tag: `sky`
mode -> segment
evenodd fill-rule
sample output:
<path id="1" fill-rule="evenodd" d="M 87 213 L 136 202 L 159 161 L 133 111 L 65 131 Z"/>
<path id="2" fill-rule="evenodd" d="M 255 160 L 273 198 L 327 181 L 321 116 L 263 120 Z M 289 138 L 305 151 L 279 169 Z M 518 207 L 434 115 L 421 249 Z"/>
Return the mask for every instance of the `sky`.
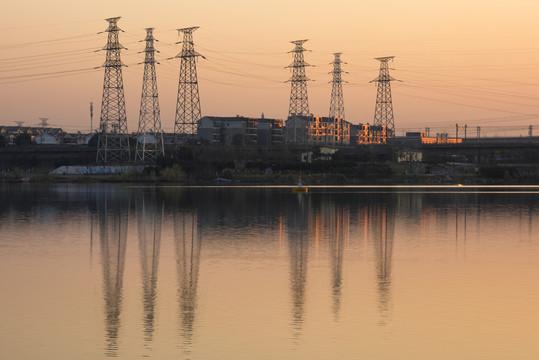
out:
<path id="1" fill-rule="evenodd" d="M 529 124 L 539 133 L 539 46 L 537 41 L 539 2 L 535 0 L 464 0 L 442 1 L 437 0 L 379 1 L 335 0 L 330 2 L 277 0 L 265 2 L 239 0 L 219 1 L 214 0 L 182 1 L 98 0 L 90 2 L 21 0 L 4 5 L 0 18 L 3 37 L 0 43 L 0 125 L 14 125 L 16 121 L 24 121 L 25 126 L 37 125 L 42 117 L 49 119 L 49 124 L 71 131 L 87 132 L 90 128 L 89 103 L 94 103 L 93 129 L 99 124 L 104 69 L 105 51 L 98 51 L 107 43 L 106 18 L 119 16 L 120 42 L 128 49 L 122 52 L 122 61 L 128 65 L 123 71 L 129 131 L 137 131 L 142 82 L 145 28 L 154 26 L 159 63 L 157 73 L 162 126 L 165 131 L 173 131 L 180 59 L 170 59 L 181 51 L 177 28 L 200 26 L 194 33 L 195 49 L 207 58 L 198 60 L 197 65 L 202 116 L 261 116 L 285 119 L 288 113 L 291 72 L 286 68 L 292 61 L 293 40 L 307 39 L 305 61 L 314 66 L 307 69 L 310 111 L 315 115 L 327 116 L 329 112 L 333 53 L 342 52 L 345 85 L 343 89 L 346 120 L 355 123 L 373 123 L 377 84 L 369 82 L 378 76 L 379 64 L 375 57 L 396 56 L 390 66 L 391 75 L 401 81 L 391 83 L 397 134 L 430 128 L 432 132 L 454 132 L 456 125 L 467 125 L 473 135 L 477 126 L 481 126 L 481 135 L 527 134 Z"/>

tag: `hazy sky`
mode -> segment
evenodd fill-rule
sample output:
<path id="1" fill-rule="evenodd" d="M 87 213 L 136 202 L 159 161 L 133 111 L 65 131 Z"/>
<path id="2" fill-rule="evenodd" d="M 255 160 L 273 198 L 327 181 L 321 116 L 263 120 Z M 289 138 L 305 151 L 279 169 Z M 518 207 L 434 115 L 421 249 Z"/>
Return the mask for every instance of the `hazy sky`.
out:
<path id="1" fill-rule="evenodd" d="M 119 26 L 126 32 L 120 34 L 120 42 L 129 49 L 122 53 L 122 61 L 130 66 L 123 69 L 129 132 L 137 129 L 143 68 L 143 41 L 146 27 L 155 27 L 160 62 L 157 71 L 163 129 L 169 131 L 173 129 L 178 83 L 179 59 L 165 60 L 179 53 L 177 27 L 201 26 L 194 34 L 195 48 L 208 59 L 198 61 L 199 84 L 202 115 L 232 116 L 237 115 L 287 118 L 290 84 L 285 82 L 292 75 L 285 67 L 291 63 L 292 40 L 307 39 L 305 60 L 316 67 L 307 68 L 307 74 L 313 81 L 308 84 L 310 111 L 315 114 L 327 116 L 329 109 L 332 52 L 342 52 L 345 73 L 344 101 L 347 120 L 353 123 L 373 121 L 377 85 L 368 83 L 378 75 L 379 64 L 374 57 L 395 56 L 390 75 L 404 82 L 392 83 L 396 132 L 428 127 L 438 130 L 454 131 L 455 124 L 482 125 L 482 130 L 501 135 L 513 126 L 526 127 L 533 124 L 539 133 L 539 46 L 537 41 L 539 5 L 538 0 L 452 0 L 365 1 L 339 0 L 325 2 L 276 0 L 264 2 L 239 0 L 219 1 L 212 0 L 184 1 L 97 0 L 91 2 L 22 0 L 5 4 L 0 15 L 2 33 L 0 63 L 0 125 L 13 125 L 15 121 L 25 121 L 25 125 L 36 125 L 41 117 L 49 117 L 49 123 L 71 130 L 89 131 L 89 102 L 94 101 L 94 128 L 98 126 L 104 69 L 93 69 L 103 64 L 106 52 L 99 51 L 106 43 L 106 18 L 120 16 Z"/>

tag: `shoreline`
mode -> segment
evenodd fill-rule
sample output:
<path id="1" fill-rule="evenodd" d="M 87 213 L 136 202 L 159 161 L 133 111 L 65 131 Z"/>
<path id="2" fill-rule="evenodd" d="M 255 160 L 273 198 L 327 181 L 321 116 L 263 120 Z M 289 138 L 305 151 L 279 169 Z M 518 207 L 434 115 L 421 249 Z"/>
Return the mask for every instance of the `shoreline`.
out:
<path id="1" fill-rule="evenodd" d="M 59 175 L 28 173 L 0 177 L 0 183 L 21 184 L 59 184 L 63 183 L 82 184 L 94 184 L 98 183 L 139 185 L 144 186 L 171 186 L 194 187 L 228 187 L 232 188 L 245 187 L 275 187 L 292 188 L 297 186 L 297 179 L 301 178 L 304 186 L 313 188 L 334 187 L 384 187 L 388 188 L 403 187 L 430 187 L 434 188 L 459 187 L 522 187 L 526 188 L 535 187 L 539 188 L 539 183 L 532 182 L 507 181 L 490 179 L 476 175 L 461 176 L 454 178 L 439 176 L 413 175 L 401 176 L 394 176 L 387 178 L 359 178 L 347 177 L 340 174 L 297 174 L 275 175 L 236 175 L 231 179 L 220 178 L 221 182 L 207 178 L 186 176 L 176 179 L 165 179 L 158 176 L 134 174 L 96 175 Z"/>

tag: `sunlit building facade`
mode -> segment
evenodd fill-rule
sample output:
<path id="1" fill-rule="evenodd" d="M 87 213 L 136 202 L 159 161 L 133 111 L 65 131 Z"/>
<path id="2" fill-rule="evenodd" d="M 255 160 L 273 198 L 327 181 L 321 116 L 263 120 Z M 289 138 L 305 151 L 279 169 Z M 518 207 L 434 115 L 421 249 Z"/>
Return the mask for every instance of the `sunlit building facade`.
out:
<path id="1" fill-rule="evenodd" d="M 294 116 L 287 119 L 286 124 L 286 133 L 285 137 L 287 143 L 326 145 L 350 145 L 350 123 L 341 118 L 314 116 Z"/>
<path id="2" fill-rule="evenodd" d="M 437 133 L 435 137 L 428 136 L 425 132 L 407 132 L 405 137 L 399 137 L 391 141 L 394 143 L 402 143 L 400 142 L 412 143 L 428 145 L 441 144 L 458 144 L 462 143 L 462 139 L 458 138 L 453 138 L 449 137 L 448 133 Z"/>
<path id="3" fill-rule="evenodd" d="M 388 139 L 393 137 L 393 132 L 385 126 L 379 125 L 361 124 L 356 125 L 351 125 L 351 144 L 383 144 L 387 143 Z"/>

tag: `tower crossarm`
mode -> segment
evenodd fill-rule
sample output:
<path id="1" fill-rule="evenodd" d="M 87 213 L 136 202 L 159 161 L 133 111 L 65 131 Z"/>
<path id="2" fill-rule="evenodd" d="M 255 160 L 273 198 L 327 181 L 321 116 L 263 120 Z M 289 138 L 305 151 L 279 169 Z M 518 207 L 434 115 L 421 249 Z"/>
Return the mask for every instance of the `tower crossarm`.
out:
<path id="1" fill-rule="evenodd" d="M 304 82 L 309 81 L 313 81 L 306 76 L 304 75 L 296 75 L 298 76 L 294 76 L 288 80 L 285 81 L 286 83 L 296 81 L 302 81 Z"/>
<path id="2" fill-rule="evenodd" d="M 104 31 L 107 32 L 113 32 L 124 31 L 118 27 L 117 23 L 118 21 L 121 17 L 112 17 L 114 18 L 109 18 L 105 20 L 108 22 L 109 22 L 109 27 Z"/>
<path id="3" fill-rule="evenodd" d="M 177 29 L 178 33 L 178 35 L 181 35 L 183 33 L 191 33 L 200 28 L 198 27 L 200 26 L 195 26 L 193 27 L 179 28 Z"/>
<path id="4" fill-rule="evenodd" d="M 293 68 L 306 67 L 310 67 L 314 66 L 304 61 L 296 61 L 298 62 L 294 62 L 284 68 Z"/>
<path id="5" fill-rule="evenodd" d="M 145 49 L 140 53 L 145 53 L 145 59 L 143 63 L 145 64 L 150 63 L 157 63 L 155 59 L 155 52 L 160 52 L 154 48 L 154 42 L 159 40 L 154 38 L 153 33 L 154 28 L 146 28 L 147 34 L 146 38 L 144 40 L 146 43 Z"/>
<path id="6" fill-rule="evenodd" d="M 308 51 L 307 49 L 303 48 L 303 44 L 309 40 L 307 39 L 302 39 L 304 40 L 300 40 L 290 41 L 291 43 L 296 45 L 296 46 L 293 50 L 289 51 L 289 53 L 296 52 L 304 51 Z"/>
<path id="7" fill-rule="evenodd" d="M 176 44 L 183 43 L 182 51 L 174 57 L 176 58 L 201 57 L 205 59 L 205 57 L 199 53 L 194 50 L 194 46 L 193 37 L 192 33 L 200 27 L 196 26 L 195 27 L 181 28 L 177 30 L 180 37 L 183 33 L 184 40 Z"/>

